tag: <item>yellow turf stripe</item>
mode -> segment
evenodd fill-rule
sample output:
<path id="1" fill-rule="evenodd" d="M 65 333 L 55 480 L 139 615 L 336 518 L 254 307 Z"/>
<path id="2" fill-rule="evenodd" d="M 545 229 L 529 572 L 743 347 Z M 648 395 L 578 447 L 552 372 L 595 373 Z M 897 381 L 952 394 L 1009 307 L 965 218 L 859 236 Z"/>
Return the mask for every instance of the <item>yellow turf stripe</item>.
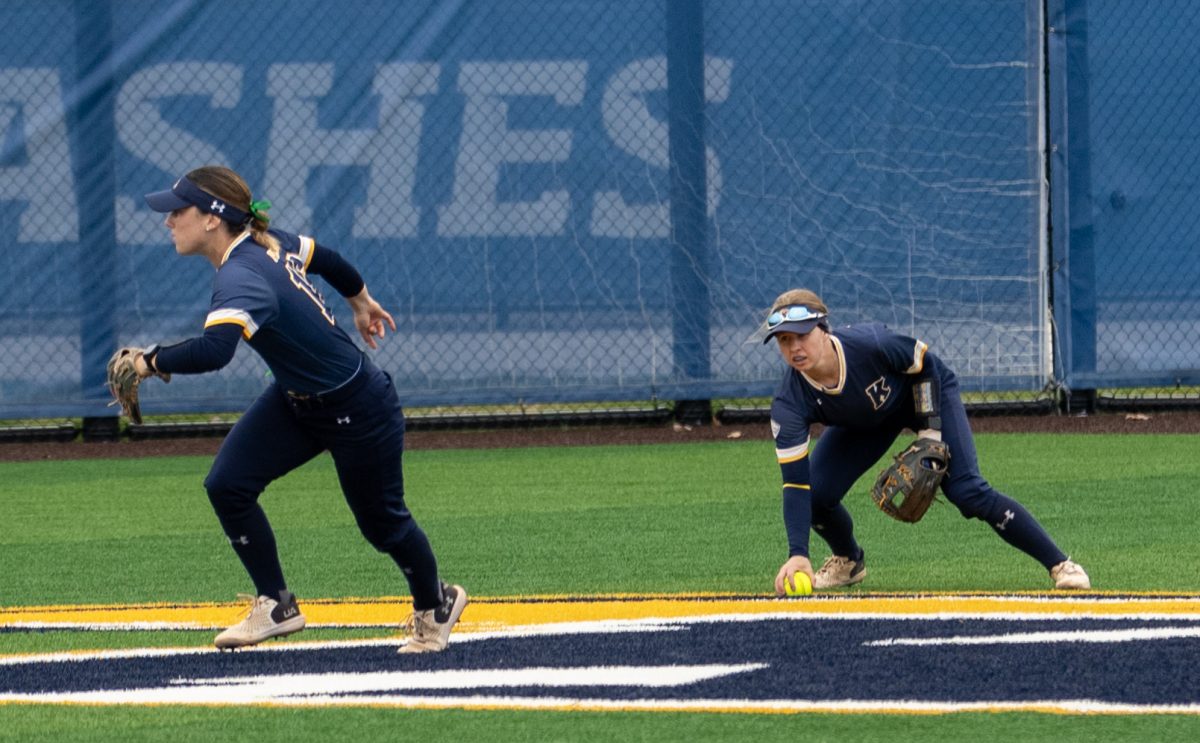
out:
<path id="1" fill-rule="evenodd" d="M 459 632 L 492 631 L 509 627 L 563 622 L 686 617 L 726 614 L 791 614 L 824 617 L 863 614 L 914 616 L 945 614 L 1097 616 L 1158 615 L 1200 617 L 1200 594 L 1065 594 L 1048 592 L 1043 594 L 878 594 L 826 594 L 797 599 L 707 594 L 642 596 L 634 595 L 579 597 L 553 596 L 517 597 L 473 597 L 458 628 Z M 219 628 L 238 620 L 246 606 L 230 603 L 0 607 L 0 626 L 110 626 L 115 629 L 146 625 L 170 627 Z M 301 606 L 310 627 L 399 625 L 410 611 L 406 597 L 301 600 Z"/>

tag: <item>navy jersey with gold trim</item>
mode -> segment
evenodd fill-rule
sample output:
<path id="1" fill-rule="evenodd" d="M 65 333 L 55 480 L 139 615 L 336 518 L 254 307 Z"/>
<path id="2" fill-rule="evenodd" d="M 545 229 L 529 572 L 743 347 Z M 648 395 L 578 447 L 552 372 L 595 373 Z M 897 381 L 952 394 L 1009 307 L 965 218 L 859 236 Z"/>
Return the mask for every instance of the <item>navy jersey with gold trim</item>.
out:
<path id="1" fill-rule="evenodd" d="M 211 304 L 204 328 L 228 323 L 240 326 L 243 339 L 264 359 L 278 383 L 286 389 L 306 393 L 324 392 L 337 388 L 353 376 L 361 364 L 362 352 L 337 324 L 320 291 L 310 280 L 306 272 L 316 244 L 312 238 L 272 229 L 271 234 L 279 240 L 282 252 L 275 254 L 253 241 L 249 232 L 242 233 L 228 248 L 214 278 Z"/>
<path id="2" fill-rule="evenodd" d="M 895 333 L 882 324 L 869 323 L 834 329 L 830 335 L 830 342 L 838 360 L 839 374 L 836 386 L 827 389 L 796 370 L 788 368 L 772 402 L 771 425 L 783 481 L 785 523 L 789 537 L 790 555 L 807 555 L 811 512 L 807 495 L 811 490 L 809 459 L 810 429 L 813 423 L 842 427 L 868 429 L 889 426 L 899 428 L 916 424 L 911 387 L 914 380 L 937 370 L 930 365 L 937 363 L 922 341 Z"/>
<path id="3" fill-rule="evenodd" d="M 908 413 L 912 411 L 910 387 L 912 376 L 923 372 L 927 346 L 922 341 L 894 333 L 882 324 L 870 323 L 834 329 L 829 336 L 838 359 L 840 372 L 837 386 L 826 388 L 791 368 L 787 370 L 772 402 L 771 417 L 780 462 L 792 459 L 807 442 L 811 423 L 858 428 L 874 428 L 899 412 Z"/>

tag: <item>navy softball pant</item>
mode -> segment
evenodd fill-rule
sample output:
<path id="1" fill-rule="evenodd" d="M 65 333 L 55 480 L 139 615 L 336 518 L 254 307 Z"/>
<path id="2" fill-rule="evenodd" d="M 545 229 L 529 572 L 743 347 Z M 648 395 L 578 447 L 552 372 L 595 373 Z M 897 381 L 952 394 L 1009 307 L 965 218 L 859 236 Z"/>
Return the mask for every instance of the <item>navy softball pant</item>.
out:
<path id="1" fill-rule="evenodd" d="M 231 542 L 238 545 L 238 524 L 261 517 L 258 498 L 269 484 L 328 449 L 334 462 L 343 494 L 364 537 L 380 552 L 391 552 L 416 525 L 404 501 L 402 465 L 405 425 L 402 408 L 389 376 L 364 358 L 364 366 L 345 389 L 324 399 L 298 400 L 273 383 L 237 422 L 223 443 L 205 483 L 212 504 Z"/>
<path id="2" fill-rule="evenodd" d="M 941 385 L 940 412 L 942 423 L 941 435 L 951 454 L 948 472 L 941 485 L 943 495 L 966 517 L 985 521 L 1003 539 L 1049 568 L 1066 558 L 1032 515 L 1012 498 L 997 491 L 983 477 L 979 468 L 975 446 L 956 377 L 944 373 Z M 915 426 L 915 420 L 901 418 L 874 430 L 829 426 L 819 438 L 811 455 L 810 468 L 813 528 L 827 543 L 835 555 L 856 556 L 860 550 L 854 538 L 852 518 L 842 502 L 853 484 L 886 454 L 904 428 Z"/>

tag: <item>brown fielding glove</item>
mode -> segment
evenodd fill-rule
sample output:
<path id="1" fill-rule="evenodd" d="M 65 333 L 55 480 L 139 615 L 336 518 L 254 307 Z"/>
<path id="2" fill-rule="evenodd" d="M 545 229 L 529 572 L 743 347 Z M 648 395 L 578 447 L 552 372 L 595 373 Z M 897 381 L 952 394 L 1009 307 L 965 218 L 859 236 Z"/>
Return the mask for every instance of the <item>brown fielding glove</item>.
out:
<path id="1" fill-rule="evenodd" d="M 110 405 L 119 404 L 128 418 L 135 424 L 141 424 L 142 420 L 137 389 L 141 380 L 137 372 L 136 361 L 143 353 L 142 348 L 124 347 L 115 352 L 107 363 L 107 385 L 115 400 Z M 170 374 L 156 373 L 165 382 L 170 382 Z"/>
<path id="2" fill-rule="evenodd" d="M 945 443 L 931 438 L 920 438 L 896 456 L 893 462 L 880 473 L 872 490 L 872 497 L 877 506 L 886 514 L 902 522 L 914 523 L 920 520 L 933 502 L 943 477 L 947 471 L 950 453 Z"/>

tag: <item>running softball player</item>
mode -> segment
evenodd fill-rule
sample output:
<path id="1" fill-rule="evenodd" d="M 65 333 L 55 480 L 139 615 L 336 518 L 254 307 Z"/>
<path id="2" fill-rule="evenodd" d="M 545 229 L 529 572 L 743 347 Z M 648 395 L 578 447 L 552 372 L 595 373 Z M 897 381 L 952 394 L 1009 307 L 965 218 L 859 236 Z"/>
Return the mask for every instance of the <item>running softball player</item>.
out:
<path id="1" fill-rule="evenodd" d="M 250 189 L 238 174 L 225 167 L 205 166 L 187 173 L 171 189 L 145 195 L 151 209 L 165 214 L 177 254 L 204 256 L 216 270 L 210 307 L 201 336 L 166 346 L 151 346 L 135 359 L 138 376 L 205 373 L 219 369 L 230 363 L 242 338 L 269 366 L 274 381 L 239 419 L 222 444 L 205 482 L 210 501 L 231 544 L 254 583 L 256 594 L 245 619 L 216 636 L 216 647 L 237 648 L 301 630 L 306 622 L 283 576 L 273 531 L 257 500 L 268 484 L 327 450 L 333 458 L 343 493 L 364 536 L 376 549 L 391 556 L 406 577 L 414 601 L 408 640 L 400 652 L 441 651 L 468 601 L 463 587 L 442 583 L 429 541 L 405 505 L 402 470 L 405 418 L 390 376 L 380 370 L 337 324 L 311 277 L 319 274 L 349 302 L 361 338 L 372 349 L 385 334 L 385 325 L 395 330 L 393 318 L 370 295 L 358 271 L 339 254 L 307 237 L 268 228 L 268 202 L 252 201 Z"/>
<path id="2" fill-rule="evenodd" d="M 784 595 L 784 583 L 801 571 L 811 577 L 814 590 L 857 584 L 867 576 L 863 549 L 854 538 L 852 518 L 841 500 L 863 473 L 884 455 L 904 428 L 944 442 L 950 450 L 949 468 L 941 484 L 943 494 L 966 517 L 986 521 L 1001 539 L 1032 557 L 1047 569 L 1056 589 L 1090 589 L 1088 574 L 1064 554 L 1032 515 L 1020 503 L 992 488 L 980 474 L 973 441 L 955 374 L 919 340 L 896 334 L 879 324 L 854 325 L 830 330 L 827 308 L 818 295 L 806 289 L 794 289 L 777 297 L 768 315 L 764 343 L 774 338 L 788 367 L 771 405 L 771 424 L 783 480 L 783 512 L 790 554 L 775 578 L 775 593 Z M 829 544 L 832 554 L 814 575 L 809 557 L 809 528 Z M 826 427 L 811 453 L 809 429 L 814 422 Z M 925 401 L 920 411 L 915 400 Z"/>

